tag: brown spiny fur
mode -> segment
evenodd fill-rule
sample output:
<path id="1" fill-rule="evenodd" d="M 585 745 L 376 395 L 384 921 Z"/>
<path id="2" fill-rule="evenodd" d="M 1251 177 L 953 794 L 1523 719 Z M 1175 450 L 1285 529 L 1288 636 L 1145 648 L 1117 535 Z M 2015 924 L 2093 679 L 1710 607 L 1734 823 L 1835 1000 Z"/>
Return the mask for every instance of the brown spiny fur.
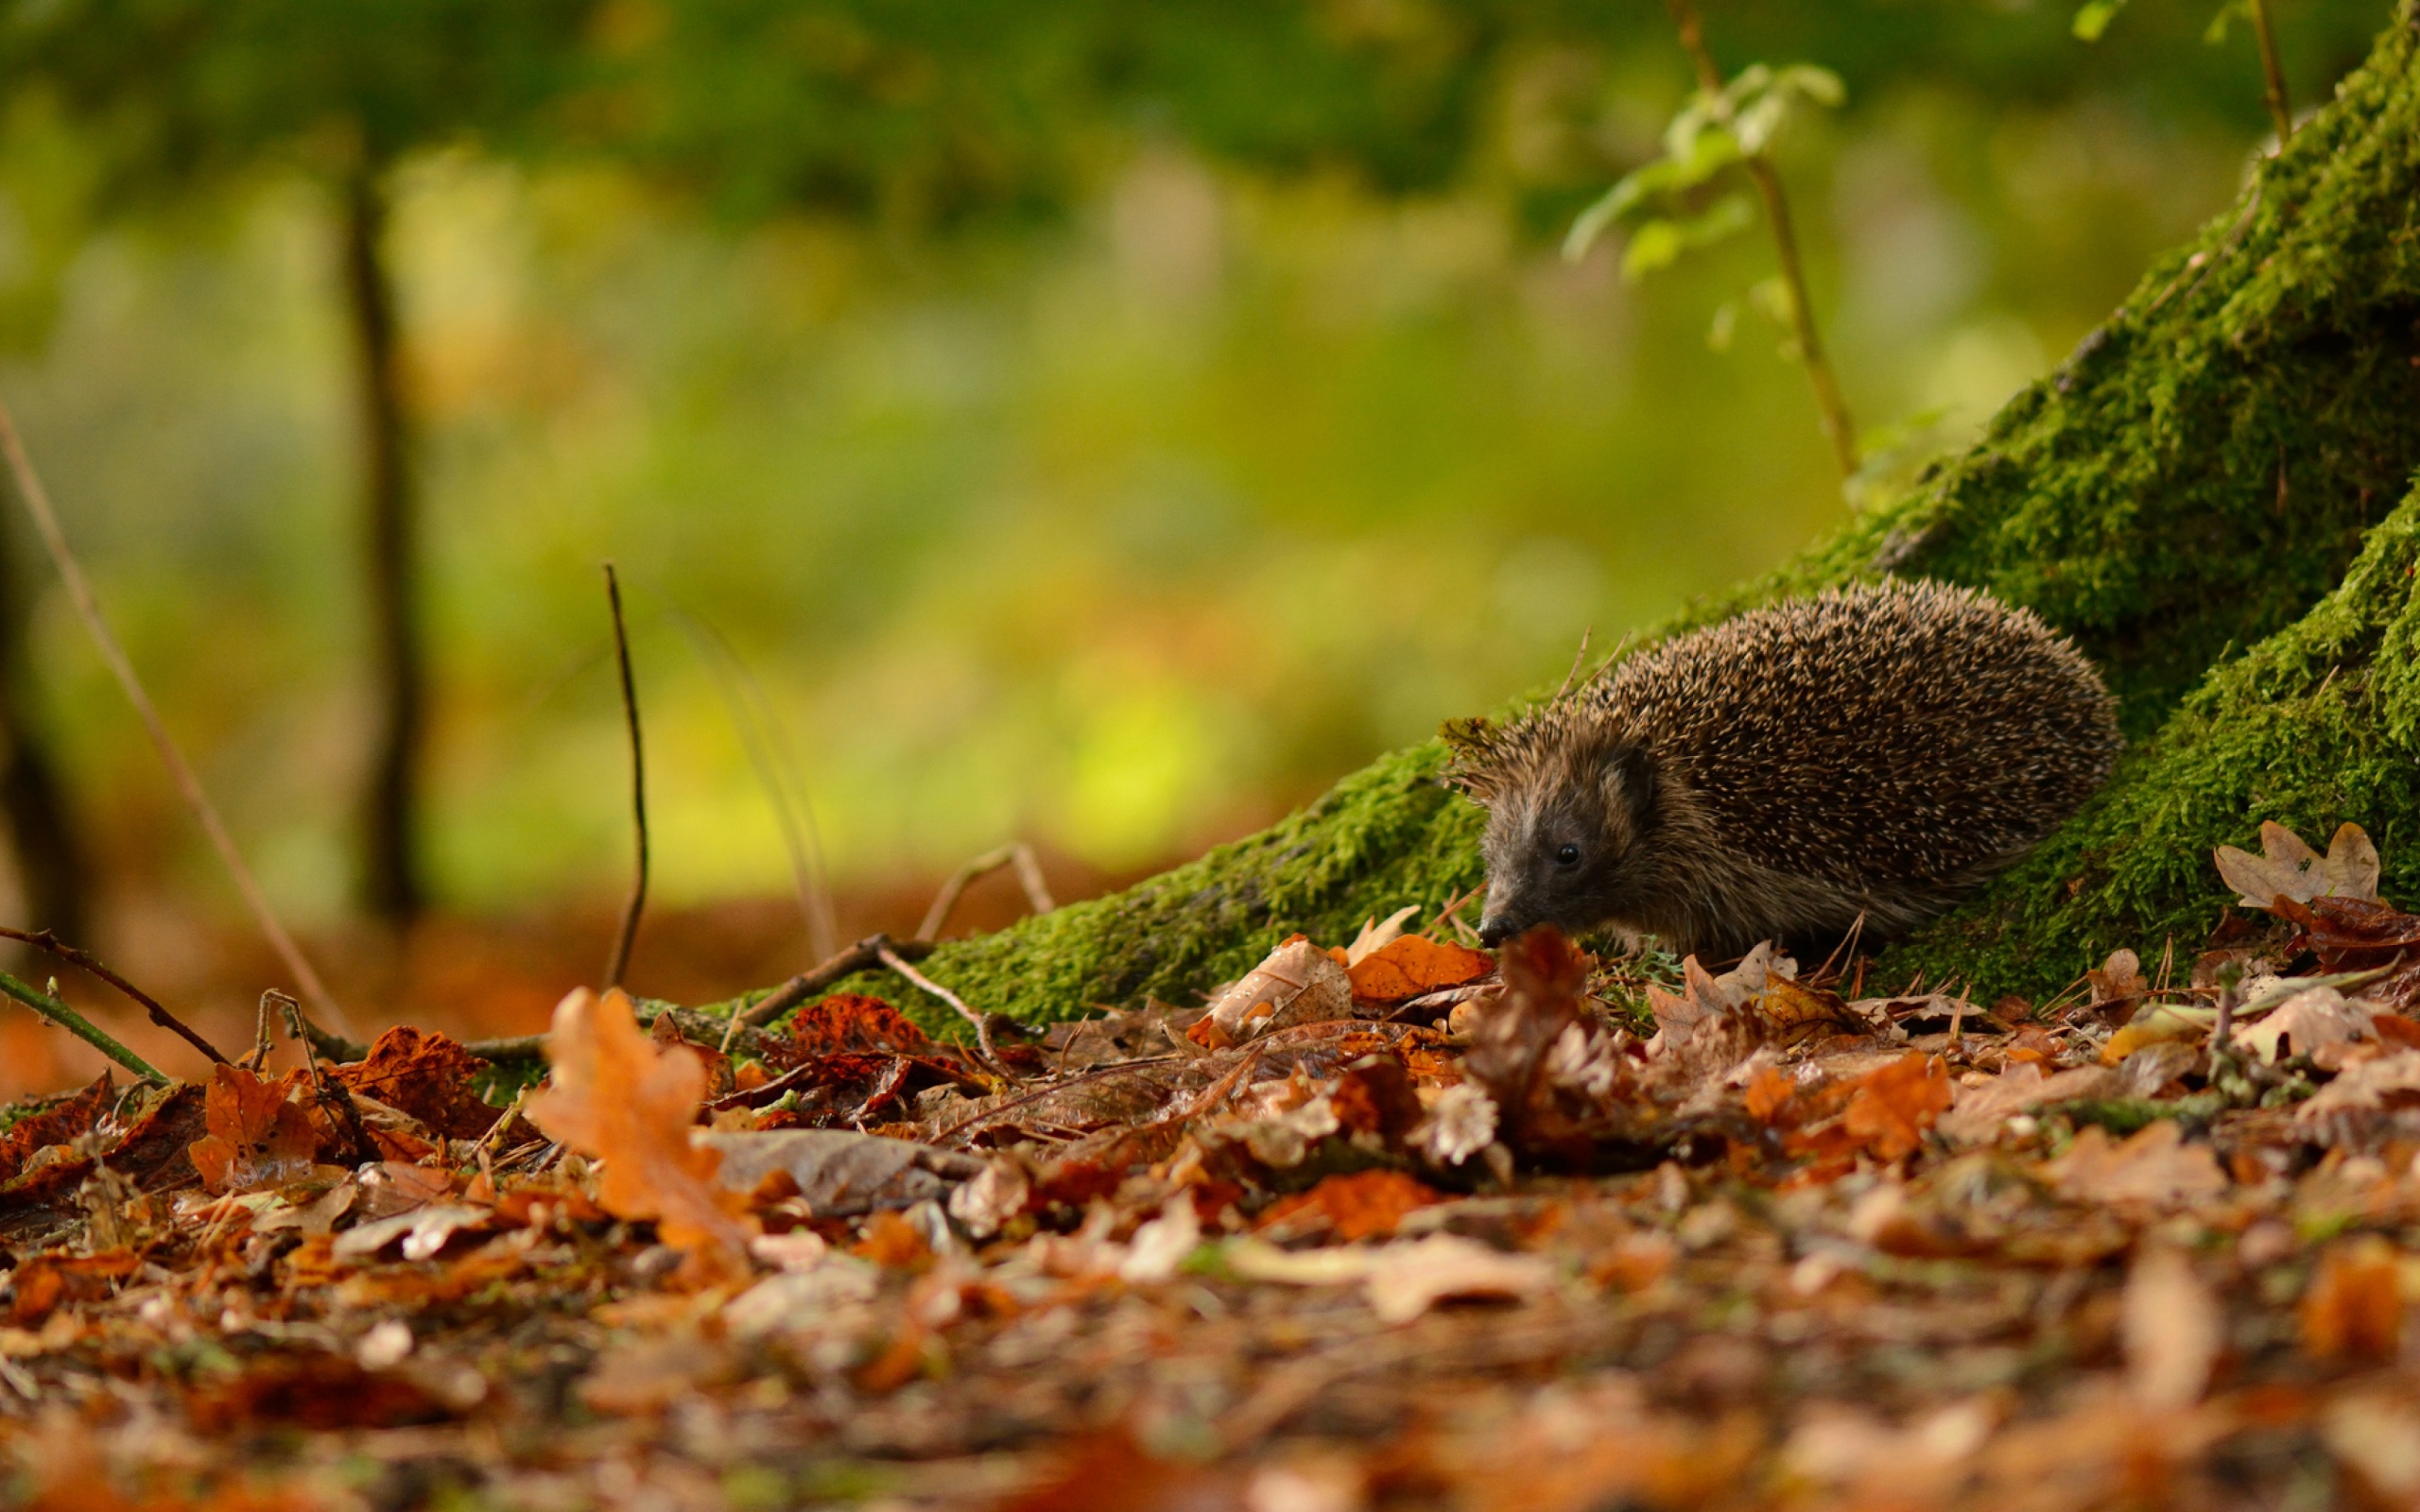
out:
<path id="1" fill-rule="evenodd" d="M 1650 647 L 1505 726 L 1459 720 L 1445 731 L 1456 756 L 1449 779 L 1491 811 L 1483 849 L 1491 880 L 1482 931 L 1492 942 L 1548 921 L 1574 932 L 1607 925 L 1712 959 L 1737 954 L 1768 936 L 1808 946 L 1839 939 L 1863 915 L 1866 938 L 1888 937 L 1935 915 L 2066 819 L 2106 779 L 2119 746 L 2114 702 L 2085 658 L 2033 615 L 1969 589 L 1892 580 L 1781 603 Z"/>

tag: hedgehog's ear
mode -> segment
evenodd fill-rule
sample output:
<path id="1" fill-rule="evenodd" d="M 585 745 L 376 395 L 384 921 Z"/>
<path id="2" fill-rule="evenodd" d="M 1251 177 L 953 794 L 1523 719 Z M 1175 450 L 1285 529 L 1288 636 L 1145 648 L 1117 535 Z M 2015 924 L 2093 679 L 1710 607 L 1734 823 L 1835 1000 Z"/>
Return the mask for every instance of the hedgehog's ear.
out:
<path id="1" fill-rule="evenodd" d="M 1628 815 L 1634 833 L 1644 833 L 1652 812 L 1658 779 L 1653 759 L 1642 745 L 1626 744 L 1614 748 L 1605 759 L 1605 780 L 1609 797 Z"/>

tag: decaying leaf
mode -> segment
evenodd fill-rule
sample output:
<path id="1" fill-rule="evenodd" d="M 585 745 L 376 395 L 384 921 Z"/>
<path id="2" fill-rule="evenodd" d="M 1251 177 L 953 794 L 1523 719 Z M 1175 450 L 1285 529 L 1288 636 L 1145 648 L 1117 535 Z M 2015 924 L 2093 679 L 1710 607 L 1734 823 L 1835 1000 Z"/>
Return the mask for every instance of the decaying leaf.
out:
<path id="1" fill-rule="evenodd" d="M 479 1098 L 474 1090 L 476 1080 L 491 1068 L 449 1037 L 399 1024 L 382 1034 L 363 1061 L 337 1067 L 332 1074 L 353 1090 L 406 1113 L 440 1135 L 452 1139 L 475 1140 L 492 1126 L 501 1111 Z"/>
<path id="2" fill-rule="evenodd" d="M 2394 1247 L 2377 1235 L 2364 1235 L 2331 1246 L 2324 1256 L 2301 1304 L 2301 1323 L 2305 1349 L 2318 1360 L 2385 1361 L 2394 1359 L 2400 1347 L 2403 1305 L 2398 1257 Z"/>
<path id="3" fill-rule="evenodd" d="M 2196 1272 L 2189 1257 L 2172 1246 L 2153 1245 L 2136 1259 L 2124 1292 L 2122 1324 L 2130 1388 L 2137 1402 L 2151 1411 L 2175 1411 L 2200 1400 L 2224 1343 L 2224 1321 L 2216 1298 Z"/>
<path id="4" fill-rule="evenodd" d="M 743 1216 L 744 1198 L 714 1181 L 722 1155 L 690 1139 L 705 1084 L 704 1067 L 685 1045 L 660 1050 L 639 1027 L 628 998 L 616 989 L 599 998 L 583 988 L 575 990 L 559 1005 L 546 1046 L 552 1072 L 550 1084 L 531 1094 L 524 1108 L 531 1122 L 553 1138 L 605 1163 L 597 1199 L 608 1211 L 627 1219 L 656 1219 L 664 1243 L 687 1253 L 705 1275 L 745 1273 L 752 1223 Z"/>
<path id="5" fill-rule="evenodd" d="M 715 1176 L 725 1189 L 752 1193 L 777 1171 L 794 1182 L 799 1195 L 817 1216 L 856 1216 L 880 1210 L 902 1209 L 923 1200 L 949 1198 L 954 1184 L 983 1173 L 985 1163 L 977 1158 L 912 1142 L 845 1130 L 795 1129 L 765 1132 L 699 1132 L 695 1137 L 700 1145 L 719 1153 L 722 1161 Z"/>
<path id="6" fill-rule="evenodd" d="M 1842 1116 L 1845 1130 L 1880 1160 L 1894 1160 L 1912 1153 L 1920 1144 L 1925 1131 L 1952 1105 L 1951 1083 L 1941 1061 L 1911 1054 L 1867 1074 L 1859 1080 Z"/>
<path id="7" fill-rule="evenodd" d="M 2215 1195 L 2226 1190 L 2227 1179 L 2206 1143 L 2187 1143 L 2174 1120 L 2157 1120 L 2118 1144 L 2098 1125 L 2083 1128 L 2066 1153 L 2050 1163 L 2048 1174 L 2063 1194 L 2077 1200 L 2114 1205 L 2165 1208 Z"/>
<path id="8" fill-rule="evenodd" d="M 189 1154 L 207 1189 L 220 1193 L 245 1192 L 295 1180 L 311 1174 L 318 1142 L 307 1114 L 292 1097 L 304 1083 L 302 1073 L 268 1079 L 236 1065 L 216 1065 L 205 1101 L 206 1137 L 192 1143 Z"/>
<path id="9" fill-rule="evenodd" d="M 2296 993 L 2259 1019 L 2236 1029 L 2231 1038 L 2233 1047 L 2254 1053 L 2273 1064 L 2289 1054 L 2308 1056 L 2325 1046 L 2376 1038 L 2371 1027 L 2372 1010 L 2365 1005 L 2345 1000 L 2335 988 L 2320 985 Z"/>
<path id="10" fill-rule="evenodd" d="M 2349 822 L 2340 825 L 2324 858 L 2288 829 L 2272 821 L 2264 821 L 2258 833 L 2263 853 L 2259 857 L 2234 847 L 2219 847 L 2214 855 L 2222 879 L 2240 893 L 2240 904 L 2268 911 L 2279 897 L 2303 904 L 2323 897 L 2377 902 L 2381 859 L 2361 827 Z"/>
<path id="11" fill-rule="evenodd" d="M 1363 1284 L 1374 1311 L 1383 1322 L 1406 1324 L 1446 1297 L 1514 1297 L 1550 1290 L 1555 1276 L 1537 1257 L 1504 1253 L 1461 1236 L 1440 1234 L 1369 1249 L 1334 1249 L 1291 1253 L 1250 1239 L 1228 1245 L 1224 1263 L 1236 1272 L 1253 1279 L 1300 1285 Z"/>
<path id="12" fill-rule="evenodd" d="M 1194 1029 L 1197 1043 L 1215 1038 L 1223 1044 L 1236 1044 L 1277 1028 L 1352 1016 L 1352 986 L 1343 965 L 1299 935 L 1281 945 L 1215 1002 Z"/>

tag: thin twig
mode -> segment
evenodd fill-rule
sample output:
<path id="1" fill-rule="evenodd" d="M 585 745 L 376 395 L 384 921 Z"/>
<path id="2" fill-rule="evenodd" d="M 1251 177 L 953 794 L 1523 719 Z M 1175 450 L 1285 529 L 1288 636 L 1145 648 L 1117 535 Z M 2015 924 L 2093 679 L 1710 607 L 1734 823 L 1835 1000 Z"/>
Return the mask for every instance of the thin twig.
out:
<path id="1" fill-rule="evenodd" d="M 42 481 L 35 471 L 5 403 L 0 403 L 0 451 L 5 451 L 19 494 L 68 591 L 70 601 L 151 740 L 181 796 L 204 831 L 259 927 L 315 1008 L 350 1034 L 351 1022 L 305 956 L 279 920 L 216 808 L 165 726 L 102 613 L 95 595 L 65 537 Z"/>
<path id="2" fill-rule="evenodd" d="M 1056 1092 L 1141 1068 L 1167 1064 L 1182 1058 L 1175 1056 L 1149 1057 L 1097 1069 L 1059 1080 L 1018 1096 L 1010 1101 L 968 1117 L 932 1136 L 929 1143 L 938 1146 L 960 1132 Z"/>
<path id="3" fill-rule="evenodd" d="M 631 763 L 631 801 L 635 837 L 635 874 L 632 890 L 614 942 L 603 980 L 608 991 L 621 986 L 645 904 L 649 868 L 648 830 L 646 811 L 644 761 L 639 711 L 618 579 L 614 564 L 608 561 L 603 567 L 613 624 L 622 701 Z"/>
<path id="4" fill-rule="evenodd" d="M 820 833 L 811 799 L 769 699 L 745 661 L 718 627 L 687 610 L 676 608 L 673 612 L 701 654 L 765 794 L 772 805 L 791 868 L 796 896 L 815 959 L 827 958 L 838 947 L 838 925 Z"/>
<path id="5" fill-rule="evenodd" d="M 2292 121 L 2280 58 L 2269 11 L 2268 0 L 2248 0 L 2264 72 L 2265 100 L 2276 129 L 2280 152 L 2290 141 L 2292 133 Z"/>
<path id="6" fill-rule="evenodd" d="M 932 944 L 921 941 L 891 941 L 887 935 L 878 934 L 850 945 L 808 971 L 794 976 L 744 1011 L 740 1022 L 752 1027 L 762 1027 L 814 994 L 848 977 L 881 965 L 881 950 L 889 948 L 907 960 L 920 960 L 932 953 Z"/>
<path id="7" fill-rule="evenodd" d="M 973 1009 L 953 992 L 924 976 L 885 942 L 876 953 L 882 963 L 918 988 L 944 1002 L 974 1028 L 980 1059 L 987 1068 L 1013 1084 L 1019 1079 L 1000 1061 L 993 1042 L 987 1018 Z"/>
<path id="8" fill-rule="evenodd" d="M 992 850 L 963 864 L 944 884 L 928 909 L 915 937 L 923 943 L 936 940 L 964 891 L 973 882 L 1001 868 L 1013 865 L 1030 907 L 1036 915 L 1052 913 L 1058 907 L 1047 888 L 1032 846 L 1019 840 Z"/>
<path id="9" fill-rule="evenodd" d="M 351 1089 L 339 1078 L 323 1077 L 317 1056 L 311 1053 L 311 1041 L 299 1002 L 289 995 L 271 988 L 262 995 L 263 1012 L 274 1006 L 282 1010 L 292 1037 L 304 1047 L 304 1063 L 313 1083 L 316 1099 L 323 1108 L 333 1108 L 352 1137 L 355 1166 L 376 1162 L 381 1151 L 371 1135 L 351 1094 Z"/>
<path id="10" fill-rule="evenodd" d="M 1822 421 L 1843 479 L 1854 478 L 1859 466 L 1855 428 L 1840 385 L 1832 369 L 1814 319 L 1789 207 L 1777 173 L 1762 150 L 1743 156 L 1742 162 L 1761 200 L 1789 301 L 1793 333 L 1801 361 L 1814 389 Z M 1684 46 L 1696 68 L 1703 92 L 1725 127 L 1731 125 L 1723 100 L 1723 79 L 1703 39 L 1703 29 L 1692 0 L 1666 0 Z"/>
<path id="11" fill-rule="evenodd" d="M 54 996 L 39 990 L 5 971 L 0 971 L 0 990 L 93 1046 L 112 1060 L 146 1080 L 164 1083 L 171 1080 Z"/>
<path id="12" fill-rule="evenodd" d="M 162 1005 L 88 953 L 58 939 L 49 929 L 29 932 L 0 926 L 0 937 L 16 939 L 60 958 L 99 979 L 145 1008 L 153 1022 L 177 1034 L 215 1063 L 227 1063 L 227 1058 L 202 1037 L 165 1009 Z"/>

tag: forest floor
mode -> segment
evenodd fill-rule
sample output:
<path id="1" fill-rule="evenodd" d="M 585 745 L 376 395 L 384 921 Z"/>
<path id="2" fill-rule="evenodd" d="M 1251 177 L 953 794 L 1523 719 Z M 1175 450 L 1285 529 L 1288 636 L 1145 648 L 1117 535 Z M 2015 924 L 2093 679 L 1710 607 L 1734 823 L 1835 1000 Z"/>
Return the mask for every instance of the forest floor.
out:
<path id="1" fill-rule="evenodd" d="M 1864 991 L 1864 962 L 1599 960 L 1544 932 L 1492 956 L 1388 920 L 1353 941 L 1291 941 L 1207 1005 L 1161 1005 L 953 1046 L 873 998 L 832 996 L 765 1026 L 574 993 L 536 1063 L 482 1064 L 442 1033 L 391 1029 L 361 1059 L 309 1062 L 268 1032 L 202 1081 L 94 1085 L 13 1113 L 0 1144 L 0 1447 L 7 1503 L 55 1508 L 895 1506 L 1339 1512 L 1395 1506 L 1579 1512 L 1618 1506 L 2065 1507 L 2410 1505 L 2420 1496 L 2420 1368 L 2406 1314 L 2420 1293 L 2419 919 L 2377 901 L 2377 855 L 2349 826 L 2322 858 L 2273 826 L 2264 856 L 2221 856 L 2244 906 L 2205 948 L 2118 954 L 2048 1003 Z"/>

